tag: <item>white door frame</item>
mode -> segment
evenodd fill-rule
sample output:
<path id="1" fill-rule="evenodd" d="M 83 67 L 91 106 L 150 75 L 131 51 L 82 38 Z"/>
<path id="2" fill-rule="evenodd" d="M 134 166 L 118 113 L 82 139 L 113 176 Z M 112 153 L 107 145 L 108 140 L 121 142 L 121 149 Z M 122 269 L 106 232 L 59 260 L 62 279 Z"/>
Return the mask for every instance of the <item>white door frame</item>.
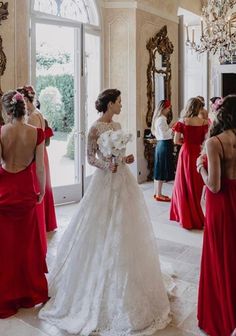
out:
<path id="1" fill-rule="evenodd" d="M 31 15 L 31 28 L 30 32 L 31 38 L 31 62 L 30 67 L 31 81 L 35 86 L 36 80 L 36 24 L 45 24 L 75 28 L 75 96 L 75 129 L 77 130 L 75 134 L 75 171 L 76 183 L 71 185 L 59 186 L 53 188 L 55 204 L 69 203 L 68 202 L 78 201 L 82 198 L 84 190 L 84 178 L 85 156 L 85 89 L 84 66 L 84 29 L 82 24 L 66 19 L 56 18 L 53 16 L 44 14 L 39 16 Z"/>

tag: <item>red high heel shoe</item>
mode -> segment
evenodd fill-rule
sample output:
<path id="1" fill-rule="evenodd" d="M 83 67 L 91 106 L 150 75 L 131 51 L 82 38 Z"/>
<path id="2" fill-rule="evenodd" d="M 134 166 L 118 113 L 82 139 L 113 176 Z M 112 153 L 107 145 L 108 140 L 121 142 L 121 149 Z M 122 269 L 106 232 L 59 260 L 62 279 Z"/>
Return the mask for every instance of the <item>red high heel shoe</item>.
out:
<path id="1" fill-rule="evenodd" d="M 170 202 L 171 200 L 171 198 L 167 196 L 163 195 L 159 195 L 158 197 L 158 195 L 154 195 L 155 200 L 157 201 L 166 202 Z"/>

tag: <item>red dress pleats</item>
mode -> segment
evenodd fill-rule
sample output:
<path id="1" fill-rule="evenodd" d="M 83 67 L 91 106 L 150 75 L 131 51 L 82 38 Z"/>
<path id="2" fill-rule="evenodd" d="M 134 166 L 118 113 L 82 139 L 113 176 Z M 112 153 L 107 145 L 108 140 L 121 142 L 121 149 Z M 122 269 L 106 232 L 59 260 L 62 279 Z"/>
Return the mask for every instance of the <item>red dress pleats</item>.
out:
<path id="1" fill-rule="evenodd" d="M 54 231 L 57 227 L 57 223 L 55 211 L 54 200 L 51 183 L 49 161 L 46 146 L 44 153 L 45 173 L 46 181 L 45 189 L 45 193 L 42 204 L 38 205 L 37 211 L 40 223 L 40 228 L 41 240 L 43 248 L 45 252 L 47 251 L 46 232 Z M 44 132 L 44 136 L 45 140 L 53 136 L 53 132 L 51 128 L 47 127 Z M 39 190 L 36 175 L 36 171 L 35 173 L 35 187 L 36 191 Z M 35 165 L 34 168 L 35 170 Z"/>
<path id="2" fill-rule="evenodd" d="M 223 179 L 220 192 L 214 194 L 207 189 L 206 194 L 206 225 L 204 231 L 204 237 L 199 288 L 198 311 L 199 327 L 211 336 L 230 336 L 236 326 L 236 264 L 235 260 L 236 254 L 236 208 L 235 204 L 236 196 L 236 180 Z"/>
<path id="3" fill-rule="evenodd" d="M 43 202 L 44 204 L 45 218 L 46 230 L 47 232 L 52 231 L 53 231 L 57 228 L 57 224 L 55 211 L 54 200 L 51 183 L 50 172 L 48 156 L 46 148 L 45 149 L 44 155 L 45 169 L 46 179 L 45 194 Z"/>

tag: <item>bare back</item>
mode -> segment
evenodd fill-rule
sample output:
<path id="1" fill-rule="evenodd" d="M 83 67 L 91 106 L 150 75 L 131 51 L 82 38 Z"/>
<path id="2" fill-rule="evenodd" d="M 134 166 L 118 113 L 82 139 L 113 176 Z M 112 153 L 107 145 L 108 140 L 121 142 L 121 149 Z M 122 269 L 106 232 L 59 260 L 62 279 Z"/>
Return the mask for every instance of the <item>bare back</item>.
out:
<path id="1" fill-rule="evenodd" d="M 186 118 L 184 120 L 185 125 L 194 126 L 202 126 L 208 123 L 207 120 L 203 119 L 204 118 L 199 118 L 197 115 L 196 117 Z"/>
<path id="2" fill-rule="evenodd" d="M 220 148 L 221 157 L 222 175 L 223 176 L 230 179 L 236 179 L 236 134 L 231 130 L 227 130 L 217 136 Z"/>
<path id="3" fill-rule="evenodd" d="M 39 110 L 35 110 L 35 111 L 31 113 L 28 117 L 27 123 L 30 125 L 34 126 L 38 128 L 40 128 L 44 130 L 45 130 L 45 121 L 40 111 Z"/>
<path id="4" fill-rule="evenodd" d="M 35 150 L 37 142 L 37 132 L 36 128 L 19 122 L 14 124 L 8 124 L 1 127 L 0 142 L 1 147 L 2 165 L 5 170 L 15 173 L 25 169 L 27 167 L 28 167 L 34 158 L 35 154 Z"/>

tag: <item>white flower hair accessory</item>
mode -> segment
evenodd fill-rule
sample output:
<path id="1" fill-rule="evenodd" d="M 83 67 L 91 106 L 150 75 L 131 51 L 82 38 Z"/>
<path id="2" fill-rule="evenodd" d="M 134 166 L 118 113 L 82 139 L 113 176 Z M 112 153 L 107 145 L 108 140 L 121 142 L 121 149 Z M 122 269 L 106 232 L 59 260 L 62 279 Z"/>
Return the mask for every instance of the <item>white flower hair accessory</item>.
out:
<path id="1" fill-rule="evenodd" d="M 30 86 L 24 86 L 23 88 L 27 95 L 28 96 L 32 98 L 34 98 L 35 94 L 35 93 L 32 87 Z"/>
<path id="2" fill-rule="evenodd" d="M 24 100 L 23 96 L 19 93 L 17 93 L 14 95 L 13 96 L 10 102 L 10 105 L 14 105 L 19 101 L 24 101 Z"/>
<path id="3" fill-rule="evenodd" d="M 223 103 L 224 99 L 222 98 L 217 98 L 214 104 L 214 105 L 217 111 L 219 108 L 220 108 Z"/>

